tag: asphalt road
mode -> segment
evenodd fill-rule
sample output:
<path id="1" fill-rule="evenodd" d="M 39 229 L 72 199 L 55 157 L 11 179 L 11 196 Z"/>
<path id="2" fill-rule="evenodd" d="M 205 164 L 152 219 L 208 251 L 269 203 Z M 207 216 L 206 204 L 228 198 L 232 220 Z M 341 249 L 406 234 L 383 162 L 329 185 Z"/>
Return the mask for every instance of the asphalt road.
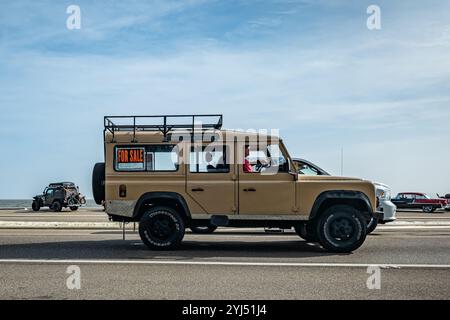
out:
<path id="1" fill-rule="evenodd" d="M 0 299 L 7 299 L 231 299 L 450 299 L 450 226 L 444 226 L 428 229 L 419 226 L 409 229 L 377 229 L 360 249 L 351 254 L 333 254 L 326 252 L 317 245 L 307 243 L 292 233 L 268 234 L 261 230 L 221 230 L 211 235 L 187 234 L 180 250 L 156 252 L 147 250 L 136 233 L 129 231 L 124 242 L 120 230 L 80 230 L 0 229 Z M 66 284 L 68 278 L 67 267 L 72 265 L 79 266 L 81 273 L 81 288 L 70 290 Z M 371 274 L 367 273 L 369 265 L 385 265 L 380 271 L 380 289 L 368 289 L 367 282 Z"/>
<path id="2" fill-rule="evenodd" d="M 6 210 L 0 209 L 0 221 L 30 221 L 53 222 L 108 222 L 108 218 L 101 208 L 82 208 L 77 211 L 73 212 L 68 209 L 63 209 L 63 211 L 56 213 L 48 209 L 42 209 L 38 212 L 34 212 L 30 208 L 26 209 Z M 424 221 L 429 220 L 450 221 L 450 211 L 439 210 L 431 214 L 424 213 L 420 210 L 410 211 L 404 211 L 398 210 L 397 215 L 398 219 L 402 221 Z"/>

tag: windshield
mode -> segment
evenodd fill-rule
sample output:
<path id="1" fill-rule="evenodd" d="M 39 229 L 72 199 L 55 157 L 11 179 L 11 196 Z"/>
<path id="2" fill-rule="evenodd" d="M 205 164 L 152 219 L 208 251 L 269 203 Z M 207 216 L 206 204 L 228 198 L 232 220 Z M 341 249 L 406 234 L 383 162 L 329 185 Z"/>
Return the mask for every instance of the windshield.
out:
<path id="1" fill-rule="evenodd" d="M 431 199 L 428 195 L 424 194 L 407 194 L 401 193 L 396 196 L 396 199 Z"/>
<path id="2" fill-rule="evenodd" d="M 298 163 L 299 168 L 298 171 L 299 174 L 307 175 L 311 176 L 318 175 L 320 174 L 318 170 L 316 169 L 315 168 L 303 163 Z"/>
<path id="3" fill-rule="evenodd" d="M 298 169 L 298 173 L 302 175 L 312 176 L 323 175 L 329 175 L 328 173 L 318 167 L 313 165 L 313 164 L 308 163 L 298 160 L 294 160 L 295 164 L 296 164 Z"/>

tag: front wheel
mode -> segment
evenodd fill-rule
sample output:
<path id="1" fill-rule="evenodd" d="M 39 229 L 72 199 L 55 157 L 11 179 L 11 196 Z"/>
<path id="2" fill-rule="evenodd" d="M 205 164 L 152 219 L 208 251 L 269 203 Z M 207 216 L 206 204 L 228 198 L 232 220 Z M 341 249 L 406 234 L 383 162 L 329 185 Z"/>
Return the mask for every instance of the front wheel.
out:
<path id="1" fill-rule="evenodd" d="M 185 230 L 185 223 L 180 214 L 171 208 L 162 206 L 149 209 L 143 215 L 139 224 L 139 233 L 142 240 L 147 247 L 153 250 L 167 250 L 176 248 L 181 242 L 184 236 Z"/>
<path id="2" fill-rule="evenodd" d="M 371 234 L 376 228 L 378 224 L 378 219 L 374 217 L 371 217 L 371 219 L 368 225 L 367 226 L 367 234 Z"/>
<path id="3" fill-rule="evenodd" d="M 37 201 L 33 201 L 32 204 L 32 210 L 36 212 L 40 210 L 40 205 Z"/>
<path id="4" fill-rule="evenodd" d="M 191 226 L 189 227 L 193 233 L 198 234 L 210 234 L 214 232 L 217 228 L 217 226 L 209 225 L 205 226 Z"/>
<path id="5" fill-rule="evenodd" d="M 332 252 L 345 253 L 349 253 L 360 247 L 366 239 L 367 231 L 367 223 L 360 212 L 353 207 L 346 205 L 336 205 L 327 209 L 319 218 L 317 226 L 317 232 L 319 239 L 319 243 L 326 249 Z"/>

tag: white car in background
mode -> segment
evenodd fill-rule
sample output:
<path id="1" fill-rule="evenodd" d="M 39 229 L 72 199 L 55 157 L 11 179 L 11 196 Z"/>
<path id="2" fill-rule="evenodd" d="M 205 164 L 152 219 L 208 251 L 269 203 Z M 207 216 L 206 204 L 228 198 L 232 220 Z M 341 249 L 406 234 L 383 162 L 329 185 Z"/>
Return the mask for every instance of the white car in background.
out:
<path id="1" fill-rule="evenodd" d="M 369 234 L 374 231 L 378 224 L 379 223 L 384 224 L 390 222 L 396 221 L 396 207 L 391 201 L 391 191 L 390 187 L 382 183 L 374 182 L 376 189 L 377 201 L 377 205 L 378 219 L 372 218 L 370 222 L 367 227 L 367 233 Z M 298 158 L 294 158 L 293 160 L 297 166 L 299 174 L 308 175 L 330 175 L 330 174 L 316 165 L 306 160 Z"/>
<path id="2" fill-rule="evenodd" d="M 374 182 L 376 189 L 376 194 L 378 203 L 377 204 L 378 220 L 373 219 L 368 226 L 368 233 L 371 233 L 376 227 L 378 223 L 384 224 L 390 222 L 396 221 L 396 212 L 397 208 L 391 201 L 391 188 L 383 183 Z"/>

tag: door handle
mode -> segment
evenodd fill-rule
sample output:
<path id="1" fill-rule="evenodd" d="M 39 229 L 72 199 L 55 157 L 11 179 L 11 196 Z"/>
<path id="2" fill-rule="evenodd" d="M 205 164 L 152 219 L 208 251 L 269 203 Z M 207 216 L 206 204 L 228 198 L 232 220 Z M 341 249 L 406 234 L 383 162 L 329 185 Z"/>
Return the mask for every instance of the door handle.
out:
<path id="1" fill-rule="evenodd" d="M 202 188 L 195 188 L 191 189 L 193 192 L 202 192 L 205 190 Z"/>
<path id="2" fill-rule="evenodd" d="M 244 192 L 254 192 L 257 190 L 254 188 L 250 188 L 246 189 L 243 189 Z"/>

